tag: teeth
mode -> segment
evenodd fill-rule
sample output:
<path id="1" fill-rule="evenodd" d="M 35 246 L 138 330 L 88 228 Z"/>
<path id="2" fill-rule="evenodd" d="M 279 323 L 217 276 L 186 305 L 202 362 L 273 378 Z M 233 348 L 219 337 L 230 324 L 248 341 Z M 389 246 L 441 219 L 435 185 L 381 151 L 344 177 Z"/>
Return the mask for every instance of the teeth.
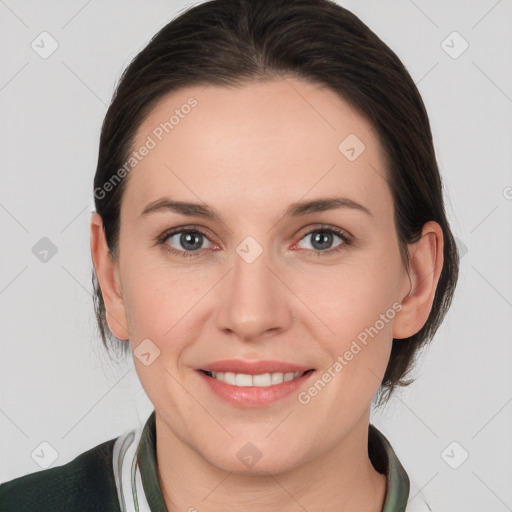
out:
<path id="1" fill-rule="evenodd" d="M 231 372 L 225 372 L 224 375 L 224 382 L 225 382 L 231 385 L 236 385 L 236 374 Z"/>
<path id="2" fill-rule="evenodd" d="M 243 387 L 248 386 L 252 386 L 253 384 L 253 379 L 251 375 L 243 374 L 236 374 L 235 377 L 235 385 Z"/>
<path id="3" fill-rule="evenodd" d="M 247 387 L 251 386 L 262 387 L 268 387 L 272 385 L 279 384 L 292 380 L 304 374 L 300 372 L 276 373 L 269 373 L 253 375 L 245 374 L 237 374 L 230 372 L 209 372 L 213 378 L 231 385 L 235 385 L 241 387 Z"/>
<path id="4" fill-rule="evenodd" d="M 284 374 L 280 373 L 273 373 L 271 376 L 271 382 L 274 386 L 274 384 L 279 384 L 283 382 L 284 382 Z"/>

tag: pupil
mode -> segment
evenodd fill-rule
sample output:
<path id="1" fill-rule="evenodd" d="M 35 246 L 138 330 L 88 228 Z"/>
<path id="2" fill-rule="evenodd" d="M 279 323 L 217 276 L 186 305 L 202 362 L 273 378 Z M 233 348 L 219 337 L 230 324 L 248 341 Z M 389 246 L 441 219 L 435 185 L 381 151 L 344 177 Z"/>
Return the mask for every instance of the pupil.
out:
<path id="1" fill-rule="evenodd" d="M 201 235 L 196 233 L 183 233 L 180 238 L 180 242 L 186 250 L 194 250 L 200 248 L 201 244 Z"/>
<path id="2" fill-rule="evenodd" d="M 316 232 L 316 233 L 313 237 L 313 246 L 317 249 L 324 249 L 329 248 L 332 243 L 332 234 L 324 232 Z"/>

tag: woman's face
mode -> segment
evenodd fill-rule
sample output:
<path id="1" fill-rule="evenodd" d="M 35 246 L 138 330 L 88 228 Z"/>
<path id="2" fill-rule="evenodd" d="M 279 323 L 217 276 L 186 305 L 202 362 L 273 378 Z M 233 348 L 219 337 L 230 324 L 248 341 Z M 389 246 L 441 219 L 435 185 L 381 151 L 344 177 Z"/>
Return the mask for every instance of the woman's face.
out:
<path id="1" fill-rule="evenodd" d="M 157 426 L 216 466 L 231 471 L 273 472 L 293 468 L 323 454 L 333 453 L 358 425 L 367 434 L 369 406 L 383 376 L 389 358 L 395 323 L 399 317 L 400 303 L 410 290 L 410 281 L 401 259 L 395 228 L 392 196 L 387 184 L 384 154 L 371 125 L 333 92 L 299 80 L 287 79 L 227 88 L 214 86 L 185 88 L 165 96 L 140 127 L 133 149 L 140 160 L 129 175 L 122 202 L 117 277 L 124 305 L 114 313 L 119 323 L 111 326 L 119 337 L 127 331 L 140 380 L 157 413 Z"/>

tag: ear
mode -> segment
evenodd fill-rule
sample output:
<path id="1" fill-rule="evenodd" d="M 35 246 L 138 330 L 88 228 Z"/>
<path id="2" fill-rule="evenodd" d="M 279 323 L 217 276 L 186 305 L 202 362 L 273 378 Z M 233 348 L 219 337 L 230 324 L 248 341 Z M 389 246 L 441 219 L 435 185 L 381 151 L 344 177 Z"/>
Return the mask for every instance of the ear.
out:
<path id="1" fill-rule="evenodd" d="M 101 290 L 105 305 L 106 311 L 106 318 L 109 328 L 116 337 L 121 340 L 129 340 L 126 310 L 121 291 L 118 263 L 115 261 L 110 252 L 107 245 L 101 216 L 96 212 L 91 216 L 90 231 L 90 238 L 91 254 L 94 266 Z"/>
<path id="2" fill-rule="evenodd" d="M 409 256 L 409 267 L 408 271 L 411 287 L 409 294 L 402 302 L 402 308 L 395 317 L 393 332 L 393 337 L 399 339 L 407 338 L 415 334 L 423 327 L 427 320 L 431 310 L 437 286 L 443 265 L 443 233 L 439 224 L 433 221 L 429 221 L 423 226 L 421 238 L 415 243 L 408 246 Z"/>

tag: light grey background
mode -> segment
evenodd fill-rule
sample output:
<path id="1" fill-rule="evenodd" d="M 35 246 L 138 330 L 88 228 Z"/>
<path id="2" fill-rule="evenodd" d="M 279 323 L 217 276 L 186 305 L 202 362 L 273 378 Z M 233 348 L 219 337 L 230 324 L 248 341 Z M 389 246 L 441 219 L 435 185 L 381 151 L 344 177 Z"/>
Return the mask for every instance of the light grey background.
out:
<path id="1" fill-rule="evenodd" d="M 90 278 L 89 222 L 100 126 L 121 71 L 157 30 L 190 4 L 182 1 L 123 2 L 119 1 L 51 2 L 0 0 L 1 65 L 0 102 L 2 115 L 0 213 L 1 237 L 0 292 L 1 329 L 0 476 L 1 482 L 42 468 L 36 462 L 52 456 L 51 445 L 58 455 L 52 466 L 63 464 L 85 450 L 145 422 L 152 408 L 136 377 L 132 362 L 113 365 L 100 344 L 93 314 Z M 398 53 L 418 85 L 429 112 L 445 186 L 447 211 L 462 250 L 461 275 L 455 300 L 448 317 L 416 369 L 417 382 L 395 397 L 388 407 L 371 419 L 387 435 L 408 472 L 439 512 L 512 510 L 512 339 L 512 171 L 512 0 L 413 0 L 354 0 L 339 2 L 355 12 Z M 46 31 L 59 43 L 56 51 L 45 60 L 30 47 L 33 40 L 43 52 L 40 33 Z M 42 237 L 50 238 L 58 252 L 44 264 L 31 250 Z M 49 39 L 45 39 L 44 52 L 51 48 Z"/>

